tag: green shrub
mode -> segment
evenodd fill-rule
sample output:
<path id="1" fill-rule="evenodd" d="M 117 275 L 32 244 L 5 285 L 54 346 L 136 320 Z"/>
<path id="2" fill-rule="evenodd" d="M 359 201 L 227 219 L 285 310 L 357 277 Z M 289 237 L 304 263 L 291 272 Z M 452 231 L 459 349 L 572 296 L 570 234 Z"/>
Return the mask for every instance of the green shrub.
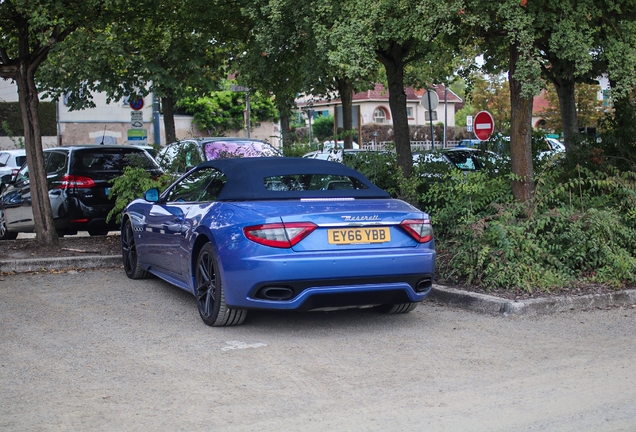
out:
<path id="1" fill-rule="evenodd" d="M 126 166 L 122 175 L 110 181 L 112 185 L 109 196 L 110 199 L 115 199 L 115 206 L 107 216 L 107 223 L 115 218 L 116 222 L 120 224 L 123 209 L 133 200 L 142 197 L 145 191 L 155 187 L 161 190 L 167 186 L 173 178 L 170 175 L 166 174 L 158 178 L 152 178 L 150 174 L 142 167 Z"/>
<path id="2" fill-rule="evenodd" d="M 283 152 L 284 152 L 284 156 L 289 157 L 301 157 L 305 154 L 314 150 L 310 144 L 304 143 L 296 143 L 288 147 L 284 147 Z"/>
<path id="3" fill-rule="evenodd" d="M 537 181 L 532 213 L 528 215 L 527 208 L 513 201 L 510 186 L 511 176 L 489 177 L 482 172 L 465 174 L 454 172 L 444 175 L 440 181 L 430 184 L 420 196 L 420 207 L 430 213 L 436 234 L 436 247 L 438 254 L 438 279 L 444 282 L 477 285 L 487 289 L 536 290 L 546 291 L 578 282 L 598 283 L 618 287 L 636 283 L 636 175 L 632 173 L 604 173 L 579 170 L 570 174 L 554 167 L 545 171 Z"/>

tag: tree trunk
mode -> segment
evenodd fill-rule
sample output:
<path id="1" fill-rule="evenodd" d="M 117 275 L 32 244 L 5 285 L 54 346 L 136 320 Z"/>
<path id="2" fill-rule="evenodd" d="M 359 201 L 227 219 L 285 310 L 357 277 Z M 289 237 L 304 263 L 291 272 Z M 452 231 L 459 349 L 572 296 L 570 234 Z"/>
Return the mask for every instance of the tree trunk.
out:
<path id="1" fill-rule="evenodd" d="M 166 145 L 167 144 L 177 141 L 174 115 L 175 109 L 174 93 L 171 91 L 167 94 L 161 98 L 163 111 L 165 134 Z"/>
<path id="2" fill-rule="evenodd" d="M 516 200 L 523 203 L 529 202 L 532 197 L 534 188 L 531 144 L 532 132 L 532 118 L 533 98 L 522 98 L 522 83 L 514 77 L 519 54 L 518 48 L 513 44 L 510 51 L 510 70 L 509 75 L 511 106 L 511 117 L 510 144 L 512 173 L 518 177 L 512 183 L 513 195 Z"/>
<path id="3" fill-rule="evenodd" d="M 19 102 L 22 114 L 27 161 L 29 168 L 30 193 L 37 241 L 40 245 L 48 247 L 56 247 L 59 242 L 55 228 L 53 216 L 48 190 L 47 181 L 38 111 L 39 97 L 34 78 L 34 72 L 37 66 L 21 60 L 16 81 L 18 86 Z"/>
<path id="4" fill-rule="evenodd" d="M 344 149 L 353 149 L 352 140 L 353 121 L 352 114 L 353 83 L 350 80 L 344 79 L 336 78 L 337 83 L 342 105 L 344 140 Z"/>
<path id="5" fill-rule="evenodd" d="M 405 49 L 400 45 L 394 43 L 387 49 L 383 51 L 375 51 L 379 61 L 384 65 L 387 77 L 389 94 L 389 106 L 390 106 L 393 124 L 393 130 L 398 162 L 398 167 L 402 170 L 403 174 L 406 178 L 410 178 L 413 168 L 413 164 L 412 153 L 410 143 L 410 137 L 406 104 L 407 98 L 404 88 L 404 57 L 407 53 Z"/>
<path id="6" fill-rule="evenodd" d="M 573 78 L 568 78 L 554 77 L 552 81 L 558 96 L 560 108 L 563 133 L 566 146 L 566 150 L 569 154 L 574 148 L 578 146 L 580 140 L 580 136 L 577 115 L 575 92 L 575 82 Z"/>

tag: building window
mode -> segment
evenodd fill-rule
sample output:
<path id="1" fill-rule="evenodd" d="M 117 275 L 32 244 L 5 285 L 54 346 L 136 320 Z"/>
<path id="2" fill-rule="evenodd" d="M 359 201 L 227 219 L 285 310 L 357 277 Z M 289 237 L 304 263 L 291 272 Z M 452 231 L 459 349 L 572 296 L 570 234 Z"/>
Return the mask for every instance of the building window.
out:
<path id="1" fill-rule="evenodd" d="M 374 122 L 379 123 L 385 123 L 387 120 L 387 112 L 382 108 L 376 108 L 373 115 L 374 121 Z"/>
<path id="2" fill-rule="evenodd" d="M 410 119 L 414 119 L 413 111 L 413 107 L 407 107 L 407 117 Z"/>
<path id="3" fill-rule="evenodd" d="M 430 111 L 426 110 L 428 111 L 425 111 L 425 120 L 428 121 L 437 121 L 438 119 L 437 111 Z M 431 112 L 432 112 L 432 120 L 431 117 Z"/>

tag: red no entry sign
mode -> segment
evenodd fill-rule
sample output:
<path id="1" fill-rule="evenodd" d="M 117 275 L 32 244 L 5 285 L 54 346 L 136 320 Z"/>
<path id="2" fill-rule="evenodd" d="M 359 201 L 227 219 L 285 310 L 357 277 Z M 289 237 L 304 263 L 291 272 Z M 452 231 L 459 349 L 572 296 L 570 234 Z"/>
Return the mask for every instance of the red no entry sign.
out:
<path id="1" fill-rule="evenodd" d="M 494 130 L 494 120 L 492 116 L 489 112 L 485 111 L 480 111 L 475 117 L 473 122 L 474 126 L 474 131 L 476 138 L 482 141 L 489 139 Z"/>

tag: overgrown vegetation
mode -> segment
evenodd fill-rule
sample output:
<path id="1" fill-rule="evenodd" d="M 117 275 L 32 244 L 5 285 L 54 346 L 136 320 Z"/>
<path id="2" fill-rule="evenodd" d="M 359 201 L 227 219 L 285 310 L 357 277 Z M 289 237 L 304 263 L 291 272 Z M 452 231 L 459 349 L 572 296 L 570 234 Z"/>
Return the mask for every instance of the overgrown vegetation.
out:
<path id="1" fill-rule="evenodd" d="M 405 180 L 399 171 L 381 155 L 368 154 L 378 163 L 350 163 L 393 195 L 400 191 L 412 196 L 399 196 L 412 202 L 414 196 L 419 207 L 431 215 L 436 237 L 437 263 L 437 280 L 443 283 L 474 285 L 488 290 L 501 289 L 530 292 L 537 291 L 551 291 L 583 283 L 600 284 L 620 288 L 636 284 L 636 174 L 632 171 L 622 171 L 612 165 L 598 163 L 594 169 L 565 161 L 535 162 L 537 167 L 535 193 L 532 201 L 524 205 L 514 201 L 511 188 L 512 175 L 509 170 L 489 169 L 468 173 L 445 169 L 434 162 L 420 164 L 411 180 Z M 379 165 L 387 167 L 380 176 L 384 183 L 375 176 Z"/>
<path id="2" fill-rule="evenodd" d="M 151 174 L 142 167 L 128 166 L 124 168 L 124 174 L 110 181 L 112 186 L 110 190 L 109 197 L 115 200 L 115 206 L 109 213 L 107 217 L 107 222 L 112 221 L 114 217 L 117 224 L 121 222 L 122 211 L 132 200 L 142 197 L 145 191 L 152 188 L 158 188 L 162 190 L 173 180 L 172 176 L 166 174 L 154 179 Z"/>
<path id="3" fill-rule="evenodd" d="M 228 133 L 246 128 L 244 113 L 246 105 L 244 92 L 228 91 L 214 92 L 205 97 L 185 98 L 178 101 L 178 106 L 182 108 L 189 114 L 193 114 L 193 122 L 200 131 L 205 131 L 211 136 L 224 136 Z M 250 119 L 251 127 L 257 126 L 261 122 L 278 120 L 278 114 L 272 97 L 264 97 L 257 93 L 250 93 Z"/>

